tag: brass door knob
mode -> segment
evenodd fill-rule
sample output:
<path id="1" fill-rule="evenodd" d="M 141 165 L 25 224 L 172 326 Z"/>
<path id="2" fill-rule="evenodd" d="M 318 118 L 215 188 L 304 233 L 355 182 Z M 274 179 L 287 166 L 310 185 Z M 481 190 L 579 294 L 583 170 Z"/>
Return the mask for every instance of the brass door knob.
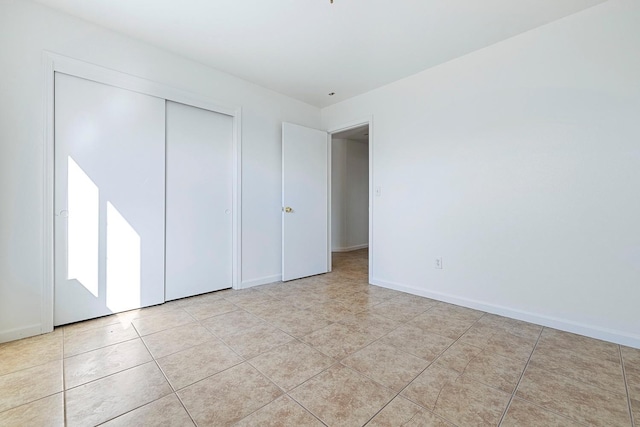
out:
<path id="1" fill-rule="evenodd" d="M 286 213 L 290 213 L 294 211 L 293 210 L 291 207 L 285 207 L 284 210 Z"/>

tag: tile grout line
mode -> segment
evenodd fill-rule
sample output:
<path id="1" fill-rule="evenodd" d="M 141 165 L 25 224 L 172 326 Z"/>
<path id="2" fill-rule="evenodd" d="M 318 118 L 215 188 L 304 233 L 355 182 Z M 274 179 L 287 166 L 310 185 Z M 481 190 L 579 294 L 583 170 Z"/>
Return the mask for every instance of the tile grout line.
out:
<path id="1" fill-rule="evenodd" d="M 398 392 L 392 391 L 396 393 L 394 397 L 370 418 L 367 422 L 370 422 L 376 416 L 394 400 L 399 397 L 401 397 L 417 405 L 418 407 L 423 408 L 433 415 L 442 419 L 449 423 L 454 425 L 456 424 L 443 417 L 432 411 L 435 409 L 435 404 L 433 409 L 429 409 L 405 396 L 401 396 L 401 393 L 410 386 L 413 382 L 417 378 L 421 375 L 431 366 L 450 348 L 469 330 L 483 317 L 488 313 L 484 312 L 484 314 L 477 319 L 468 327 L 464 331 L 459 337 L 451 342 L 451 344 L 441 351 L 432 361 L 428 363 L 426 367 L 422 370 Z M 404 322 L 400 322 L 399 321 L 400 325 L 391 331 L 379 338 L 375 342 L 381 339 L 385 336 L 403 326 L 409 324 L 412 320 L 421 315 L 434 309 L 438 304 L 433 304 L 432 306 L 408 320 Z M 378 384 L 378 382 L 371 378 L 359 372 L 354 370 L 355 371 Z M 441 336 L 445 338 L 449 338 L 442 335 L 431 332 L 436 335 Z M 402 351 L 410 355 L 414 354 L 401 350 Z M 436 404 L 440 394 L 439 393 L 436 402 Z M 457 378 L 463 375 L 459 374 Z M 384 387 L 389 388 L 381 384 L 380 385 Z M 421 357 L 413 355 L 419 358 Z M 416 326 L 421 329 L 423 328 Z M 368 344 L 370 345 L 374 343 Z M 423 360 L 427 360 L 420 358 Z"/>
<path id="2" fill-rule="evenodd" d="M 620 345 L 618 345 L 618 351 L 620 358 L 621 365 L 624 383 L 627 396 L 628 407 L 631 424 L 631 427 L 635 425 L 633 410 L 632 411 L 631 395 L 629 389 L 626 371 L 624 358 L 622 354 L 622 350 Z"/>
<path id="3" fill-rule="evenodd" d="M 505 417 L 509 409 L 519 387 L 529 366 L 532 357 L 536 349 L 541 338 L 542 334 L 544 330 L 544 326 L 539 332 L 538 337 L 526 363 L 521 375 L 512 392 L 508 402 L 502 414 L 498 423 L 498 426 L 500 426 L 504 420 Z"/>

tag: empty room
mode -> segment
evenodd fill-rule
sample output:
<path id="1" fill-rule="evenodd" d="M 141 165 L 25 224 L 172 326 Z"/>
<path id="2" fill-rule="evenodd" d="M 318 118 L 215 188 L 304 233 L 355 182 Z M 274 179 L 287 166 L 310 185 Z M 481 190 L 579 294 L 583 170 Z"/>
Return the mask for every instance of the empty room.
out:
<path id="1" fill-rule="evenodd" d="M 398 0 L 235 0 L 0 0 L 0 426 L 640 426 L 640 3 L 636 0 Z"/>

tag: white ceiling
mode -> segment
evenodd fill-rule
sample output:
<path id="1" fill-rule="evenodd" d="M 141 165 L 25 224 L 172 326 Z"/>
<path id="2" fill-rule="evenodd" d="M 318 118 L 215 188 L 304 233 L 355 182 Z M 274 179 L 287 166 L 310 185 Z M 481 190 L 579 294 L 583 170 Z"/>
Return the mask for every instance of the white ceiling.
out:
<path id="1" fill-rule="evenodd" d="M 37 0 L 41 3 L 171 51 L 236 76 L 319 107 L 323 107 L 363 93 L 597 4 L 606 0 L 336 0 L 324 0 Z"/>

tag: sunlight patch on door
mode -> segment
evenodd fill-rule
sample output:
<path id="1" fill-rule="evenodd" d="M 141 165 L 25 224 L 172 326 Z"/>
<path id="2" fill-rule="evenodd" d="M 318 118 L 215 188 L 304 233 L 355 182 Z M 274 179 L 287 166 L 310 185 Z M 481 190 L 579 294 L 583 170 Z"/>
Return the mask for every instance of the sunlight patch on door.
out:
<path id="1" fill-rule="evenodd" d="M 98 296 L 99 252 L 99 192 L 98 187 L 69 155 L 68 160 L 68 246 L 67 279 L 75 279 L 91 293 L 96 297 Z"/>
<path id="2" fill-rule="evenodd" d="M 112 311 L 122 311 L 140 307 L 141 277 L 141 241 L 140 237 L 129 223 L 123 216 L 109 201 L 107 207 L 107 250 L 106 283 L 106 305 Z"/>

